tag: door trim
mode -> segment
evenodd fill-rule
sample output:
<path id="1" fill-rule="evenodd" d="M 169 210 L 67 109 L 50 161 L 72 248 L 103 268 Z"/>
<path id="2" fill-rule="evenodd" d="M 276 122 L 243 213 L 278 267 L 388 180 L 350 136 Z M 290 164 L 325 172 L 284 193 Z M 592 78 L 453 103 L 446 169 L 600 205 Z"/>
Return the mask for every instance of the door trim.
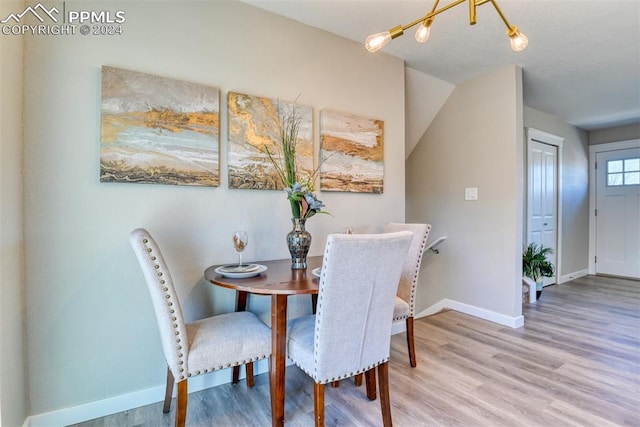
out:
<path id="1" fill-rule="evenodd" d="M 530 142 L 534 141 L 545 144 L 552 145 L 557 147 L 557 160 L 556 204 L 557 208 L 556 217 L 556 256 L 555 283 L 560 285 L 562 276 L 561 271 L 562 266 L 561 262 L 562 256 L 562 178 L 562 150 L 564 142 L 564 138 L 534 128 L 526 127 L 526 134 L 527 142 L 525 150 L 525 171 L 526 175 L 525 184 L 526 182 L 525 194 L 528 194 L 528 176 L 529 172 L 528 168 L 529 162 L 528 155 Z M 524 220 L 525 228 L 524 243 L 528 242 L 528 236 L 529 232 L 528 227 L 528 196 L 525 199 L 525 216 Z"/>
<path id="2" fill-rule="evenodd" d="M 596 170 L 595 166 L 597 154 L 602 152 L 613 151 L 636 148 L 640 146 L 640 139 L 629 140 L 600 144 L 589 145 L 589 247 L 588 274 L 596 274 L 595 255 L 596 257 L 596 219 L 595 215 L 596 199 Z"/>

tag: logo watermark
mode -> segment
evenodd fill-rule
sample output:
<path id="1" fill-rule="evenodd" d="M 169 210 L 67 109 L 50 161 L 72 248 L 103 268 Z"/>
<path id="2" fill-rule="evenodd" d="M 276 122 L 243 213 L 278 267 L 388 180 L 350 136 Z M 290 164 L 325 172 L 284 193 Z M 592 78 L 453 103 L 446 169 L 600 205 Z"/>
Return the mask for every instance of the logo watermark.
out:
<path id="1" fill-rule="evenodd" d="M 66 8 L 66 2 L 62 2 L 61 10 L 55 6 L 48 8 L 39 2 L 35 6 L 29 5 L 23 11 L 16 13 L 11 13 L 0 21 L 1 26 L 0 33 L 5 36 L 20 35 L 46 36 L 51 35 L 96 35 L 100 36 L 111 35 L 122 35 L 124 31 L 124 25 L 126 21 L 126 12 L 122 10 L 78 10 Z"/>

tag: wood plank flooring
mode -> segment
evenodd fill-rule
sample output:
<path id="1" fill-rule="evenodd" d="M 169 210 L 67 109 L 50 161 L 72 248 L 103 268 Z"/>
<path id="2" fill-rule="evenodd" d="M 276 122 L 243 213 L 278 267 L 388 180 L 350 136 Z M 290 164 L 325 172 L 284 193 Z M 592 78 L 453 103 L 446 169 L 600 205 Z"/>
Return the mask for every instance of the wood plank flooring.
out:
<path id="1" fill-rule="evenodd" d="M 587 276 L 564 284 L 546 287 L 540 300 L 532 304 L 524 303 L 525 326 L 516 330 L 452 311 L 444 312 L 415 321 L 418 368 L 409 367 L 404 333 L 393 337 L 390 370 L 392 414 L 395 426 L 549 426 L 640 426 L 640 282 L 618 278 Z M 187 421 L 187 426 L 270 426 L 270 414 L 268 376 L 263 374 L 256 377 L 256 388 L 247 390 L 244 381 L 234 386 L 229 384 L 190 394 Z M 326 387 L 326 426 L 381 426 L 379 401 L 367 401 L 363 385 L 357 389 L 351 380 L 346 380 L 337 388 Z M 286 426 L 313 426 L 313 382 L 295 366 L 287 369 L 286 408 Z M 175 408 L 168 414 L 162 414 L 161 402 L 79 424 L 78 427 L 173 426 Z"/>

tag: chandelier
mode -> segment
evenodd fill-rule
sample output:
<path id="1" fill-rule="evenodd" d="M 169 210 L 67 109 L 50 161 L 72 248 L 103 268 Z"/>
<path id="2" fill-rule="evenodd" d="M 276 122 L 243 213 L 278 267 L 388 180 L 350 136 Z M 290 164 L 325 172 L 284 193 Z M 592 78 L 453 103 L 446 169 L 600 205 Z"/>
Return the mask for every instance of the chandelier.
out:
<path id="1" fill-rule="evenodd" d="M 371 35 L 366 39 L 365 46 L 369 52 L 376 52 L 384 46 L 391 40 L 403 35 L 404 31 L 420 23 L 420 25 L 415 34 L 415 38 L 417 42 L 424 43 L 429 39 L 431 27 L 435 16 L 445 11 L 466 1 L 466 0 L 456 0 L 447 5 L 437 9 L 439 0 L 435 0 L 433 7 L 430 12 L 416 20 L 406 25 L 399 25 L 387 31 Z M 469 0 L 469 21 L 470 25 L 476 24 L 476 7 L 487 3 L 491 3 L 507 27 L 506 35 L 510 38 L 511 47 L 514 51 L 518 52 L 523 50 L 527 47 L 528 39 L 516 26 L 509 23 L 497 4 L 495 0 Z"/>

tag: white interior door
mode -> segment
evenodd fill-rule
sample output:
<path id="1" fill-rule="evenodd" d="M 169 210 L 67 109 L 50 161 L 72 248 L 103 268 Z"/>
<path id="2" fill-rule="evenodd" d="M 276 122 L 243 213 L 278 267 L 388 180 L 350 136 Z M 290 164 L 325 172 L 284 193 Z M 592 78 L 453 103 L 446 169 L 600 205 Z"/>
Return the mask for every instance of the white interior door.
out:
<path id="1" fill-rule="evenodd" d="M 557 267 L 557 217 L 558 207 L 557 203 L 558 173 L 558 146 L 550 145 L 535 140 L 529 139 L 528 144 L 528 185 L 527 198 L 528 202 L 527 213 L 527 243 L 537 243 L 552 248 L 554 253 L 547 258 Z M 556 283 L 556 277 L 544 278 L 544 286 Z"/>
<path id="2" fill-rule="evenodd" d="M 640 148 L 627 149 L 597 153 L 596 158 L 596 254 L 595 263 L 596 273 L 606 274 L 636 278 L 640 278 Z"/>

